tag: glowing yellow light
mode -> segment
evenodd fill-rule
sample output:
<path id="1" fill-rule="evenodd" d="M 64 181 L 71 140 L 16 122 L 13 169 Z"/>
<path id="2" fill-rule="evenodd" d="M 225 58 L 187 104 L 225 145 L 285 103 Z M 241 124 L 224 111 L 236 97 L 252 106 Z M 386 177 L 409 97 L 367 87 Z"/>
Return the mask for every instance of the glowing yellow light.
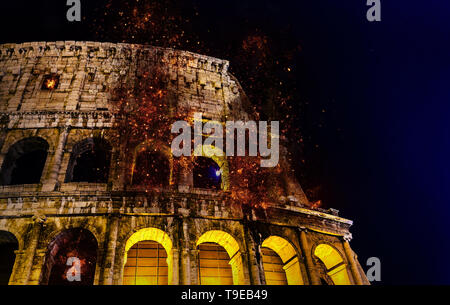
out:
<path id="1" fill-rule="evenodd" d="M 56 88 L 57 83 L 57 79 L 55 77 L 52 77 L 45 79 L 44 83 L 44 87 L 49 90 L 52 90 Z"/>
<path id="2" fill-rule="evenodd" d="M 315 248 L 314 255 L 320 259 L 324 264 L 327 269 L 327 273 L 331 278 L 336 285 L 351 285 L 348 275 L 346 265 L 338 251 L 329 245 L 325 244 L 320 244 Z"/>
<path id="3" fill-rule="evenodd" d="M 301 273 L 299 262 L 295 248 L 286 240 L 278 236 L 270 236 L 263 242 L 262 246 L 270 249 L 274 251 L 281 259 L 284 265 L 283 268 L 285 272 L 288 285 L 303 285 L 304 283 L 302 278 Z"/>
<path id="4" fill-rule="evenodd" d="M 163 231 L 159 229 L 155 228 L 144 228 L 134 233 L 127 241 L 125 247 L 124 266 L 127 261 L 127 255 L 130 248 L 135 244 L 142 241 L 155 241 L 163 246 L 167 254 L 168 276 L 168 283 L 172 284 L 173 267 L 173 263 L 172 242 L 169 236 Z M 145 279 L 140 279 L 139 282 L 145 282 Z M 138 284 L 138 281 L 135 282 Z"/>
<path id="5" fill-rule="evenodd" d="M 217 230 L 212 230 L 203 234 L 198 240 L 196 244 L 198 246 L 203 243 L 215 243 L 223 247 L 227 253 L 230 258 L 229 264 L 231 265 L 233 278 L 233 284 L 237 285 L 241 285 L 245 284 L 244 273 L 242 258 L 241 254 L 239 250 L 239 245 L 235 239 L 229 234 L 223 231 Z"/>

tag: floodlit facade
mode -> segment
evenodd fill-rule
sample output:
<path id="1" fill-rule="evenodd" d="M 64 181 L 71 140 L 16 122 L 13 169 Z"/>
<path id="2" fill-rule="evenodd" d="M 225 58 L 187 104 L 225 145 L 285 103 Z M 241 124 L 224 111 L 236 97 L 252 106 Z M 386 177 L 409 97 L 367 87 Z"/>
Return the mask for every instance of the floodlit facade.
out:
<path id="1" fill-rule="evenodd" d="M 277 195 L 262 207 L 257 204 L 243 205 L 233 195 L 234 179 L 229 157 L 186 159 L 184 167 L 177 167 L 168 145 L 157 138 L 138 139 L 129 142 L 118 132 L 113 90 L 118 83 L 133 83 L 141 74 L 160 66 L 167 108 L 185 113 L 201 112 L 209 120 L 250 119 L 244 93 L 238 82 L 228 71 L 227 61 L 188 52 L 140 45 L 68 41 L 63 42 L 38 42 L 0 45 L 0 262 L 0 284 L 59 284 L 92 285 L 143 284 L 169 285 L 188 284 L 263 284 L 298 285 L 369 284 L 355 254 L 349 246 L 351 221 L 338 216 L 338 210 L 313 208 L 289 170 L 289 161 L 281 145 L 280 170 L 276 176 L 281 186 L 266 192 Z M 218 177 L 205 178 L 212 168 Z M 141 186 L 149 181 L 156 187 Z"/>

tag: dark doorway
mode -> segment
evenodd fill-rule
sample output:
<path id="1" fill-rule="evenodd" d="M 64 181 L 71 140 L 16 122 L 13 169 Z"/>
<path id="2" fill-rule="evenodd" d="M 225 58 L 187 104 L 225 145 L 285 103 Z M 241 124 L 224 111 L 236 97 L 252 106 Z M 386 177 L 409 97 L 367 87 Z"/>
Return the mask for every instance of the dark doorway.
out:
<path id="1" fill-rule="evenodd" d="M 9 232 L 4 231 L 0 231 L 0 285 L 8 285 L 15 261 L 15 252 L 18 248 L 18 244 L 17 240 L 14 235 Z"/>
<path id="2" fill-rule="evenodd" d="M 102 139 L 90 138 L 76 144 L 73 149 L 66 176 L 65 182 L 78 182 L 101 183 L 106 183 L 108 180 L 111 156 L 111 147 L 107 142 Z"/>
<path id="3" fill-rule="evenodd" d="M 49 146 L 47 142 L 43 139 L 38 137 L 33 137 L 31 138 L 23 139 L 13 145 L 9 150 L 5 158 L 0 175 L 1 185 L 9 185 L 32 184 L 39 183 L 41 178 L 43 169 L 47 158 L 47 154 Z"/>

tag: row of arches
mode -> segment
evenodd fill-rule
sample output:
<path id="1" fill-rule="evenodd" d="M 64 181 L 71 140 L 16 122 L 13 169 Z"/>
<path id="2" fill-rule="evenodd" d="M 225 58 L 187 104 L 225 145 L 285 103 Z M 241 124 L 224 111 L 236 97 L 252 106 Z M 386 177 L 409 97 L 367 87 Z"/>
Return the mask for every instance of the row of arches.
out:
<path id="1" fill-rule="evenodd" d="M 49 144 L 45 139 L 38 137 L 30 137 L 18 141 L 10 147 L 4 158 L 0 173 L 0 185 L 9 185 L 35 184 L 40 182 L 48 155 L 49 149 Z M 66 173 L 65 182 L 106 182 L 108 178 L 108 170 L 110 165 L 111 155 L 111 146 L 105 140 L 96 138 L 88 138 L 74 145 Z"/>
<path id="2" fill-rule="evenodd" d="M 98 244 L 96 239 L 90 231 L 82 228 L 74 228 L 62 231 L 52 239 L 48 246 L 40 278 L 40 284 L 57 285 L 92 285 L 95 279 L 98 251 Z M 124 249 L 121 275 L 123 285 L 161 285 L 174 284 L 174 264 L 174 245 L 168 234 L 157 228 L 144 228 L 131 235 L 126 242 Z M 212 230 L 204 233 L 196 240 L 197 254 L 198 285 L 245 285 L 244 266 L 241 248 L 235 238 L 228 233 L 220 230 Z M 272 235 L 265 239 L 261 245 L 261 254 L 264 275 L 268 285 L 300 285 L 304 284 L 300 263 L 299 255 L 295 247 L 283 237 Z M 321 278 L 323 284 L 345 285 L 350 284 L 346 265 L 340 252 L 329 244 L 320 243 L 314 247 L 313 254 L 323 267 L 324 274 Z M 7 284 L 13 268 L 15 256 L 15 252 L 18 248 L 18 242 L 10 232 L 0 231 L 0 257 L 2 261 L 0 272 L 0 284 Z"/>
<path id="3" fill-rule="evenodd" d="M 11 146 L 5 156 L 0 172 L 0 185 L 11 185 L 34 184 L 40 183 L 49 152 L 49 144 L 41 137 L 31 137 L 20 140 Z M 77 143 L 73 146 L 64 179 L 64 183 L 76 182 L 99 183 L 107 183 L 111 166 L 112 146 L 103 138 L 88 138 Z M 131 174 L 131 185 L 136 186 L 142 185 L 154 187 L 168 187 L 172 178 L 172 156 L 170 152 L 163 149 L 156 149 L 152 146 L 145 143 L 137 146 L 133 158 Z M 223 168 L 211 157 L 196 157 L 193 172 L 193 184 L 195 188 L 218 189 L 223 189 Z"/>

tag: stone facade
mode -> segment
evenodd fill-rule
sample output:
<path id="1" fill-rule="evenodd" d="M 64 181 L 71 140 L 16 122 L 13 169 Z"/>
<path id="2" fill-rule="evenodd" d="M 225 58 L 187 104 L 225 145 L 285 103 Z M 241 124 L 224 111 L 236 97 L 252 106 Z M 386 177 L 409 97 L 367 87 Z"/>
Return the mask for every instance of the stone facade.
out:
<path id="1" fill-rule="evenodd" d="M 170 284 L 198 284 L 198 241 L 212 232 L 220 232 L 218 244 L 237 250 L 232 260 L 234 284 L 266 284 L 261 251 L 264 241 L 274 235 L 288 242 L 296 258 L 298 283 L 319 285 L 326 283 L 369 284 L 355 254 L 349 246 L 351 221 L 338 216 L 338 211 L 312 208 L 298 183 L 288 175 L 286 186 L 278 201 L 271 203 L 262 216 L 260 211 L 244 211 L 240 205 L 232 204 L 228 190 L 210 190 L 194 188 L 191 170 L 178 173 L 174 184 L 167 188 L 146 192 L 130 188 L 127 169 L 134 159 L 111 141 L 111 164 L 107 183 L 66 182 L 67 171 L 77 143 L 100 136 L 107 141 L 115 136 L 114 123 L 115 117 L 111 107 L 111 89 L 119 82 L 126 82 L 148 67 L 157 65 L 163 68 L 171 106 L 188 111 L 202 112 L 205 117 L 220 120 L 227 118 L 247 119 L 245 95 L 236 79 L 229 73 L 227 61 L 188 52 L 140 45 L 67 41 L 63 42 L 36 42 L 0 45 L 0 163 L 4 172 L 2 180 L 8 179 L 5 163 L 12 148 L 21 151 L 14 144 L 30 138 L 43 140 L 48 148 L 39 183 L 0 185 L 0 234 L 12 234 L 17 243 L 16 256 L 9 284 L 44 284 L 42 274 L 50 244 L 61 231 L 80 227 L 92 233 L 98 244 L 94 284 L 121 284 L 128 240 L 145 229 L 155 228 L 165 232 L 163 237 L 150 233 L 145 236 L 159 242 L 165 238 L 170 238 Z M 58 86 L 53 90 L 43 90 L 44 78 L 49 75 L 58 75 Z M 339 265 L 329 268 L 326 261 L 331 252 L 340 257 Z M 328 253 L 322 256 L 319 245 L 327 245 Z M 339 279 L 332 274 L 343 269 Z"/>

